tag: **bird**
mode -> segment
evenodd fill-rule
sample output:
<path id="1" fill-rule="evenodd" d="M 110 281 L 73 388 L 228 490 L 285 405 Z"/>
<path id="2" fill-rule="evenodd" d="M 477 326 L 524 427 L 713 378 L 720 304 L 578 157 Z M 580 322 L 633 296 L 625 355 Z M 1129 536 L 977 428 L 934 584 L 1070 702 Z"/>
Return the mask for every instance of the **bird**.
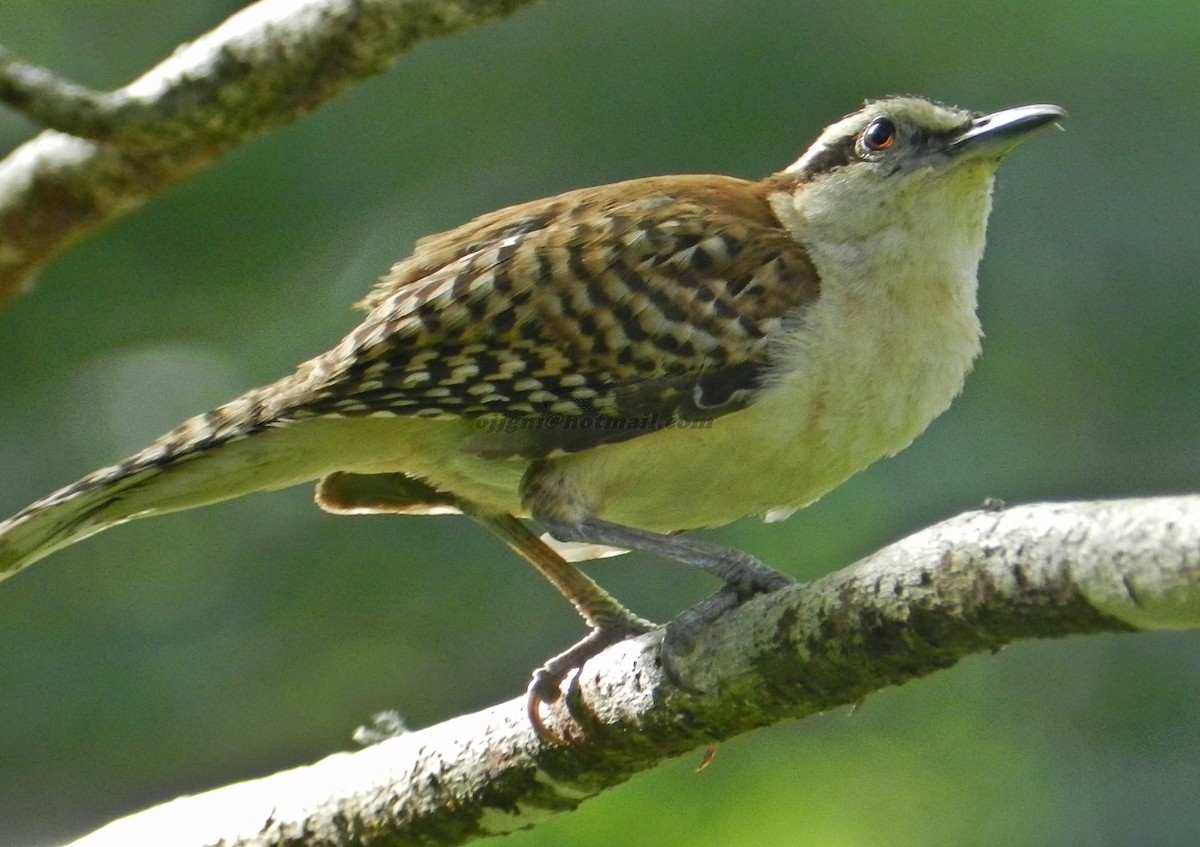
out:
<path id="1" fill-rule="evenodd" d="M 810 504 L 871 463 L 906 448 L 959 394 L 981 348 L 976 282 L 997 165 L 1020 141 L 1067 115 L 1058 105 L 1031 105 L 984 114 L 910 95 L 873 100 L 828 126 L 792 165 L 757 182 L 721 175 L 657 176 L 576 190 L 490 212 L 448 232 L 423 238 L 359 303 L 366 316 L 340 343 L 279 380 L 187 421 L 125 460 L 82 477 L 0 523 L 0 579 L 106 528 L 131 520 L 315 481 L 317 505 L 332 513 L 465 514 L 487 527 L 538 570 L 572 603 L 590 628 L 587 636 L 537 669 L 529 686 L 530 714 L 557 697 L 566 676 L 607 646 L 653 628 L 582 573 L 578 560 L 633 549 L 698 567 L 721 579 L 727 607 L 792 584 L 792 578 L 744 552 L 681 534 L 759 514 L 774 522 Z"/>

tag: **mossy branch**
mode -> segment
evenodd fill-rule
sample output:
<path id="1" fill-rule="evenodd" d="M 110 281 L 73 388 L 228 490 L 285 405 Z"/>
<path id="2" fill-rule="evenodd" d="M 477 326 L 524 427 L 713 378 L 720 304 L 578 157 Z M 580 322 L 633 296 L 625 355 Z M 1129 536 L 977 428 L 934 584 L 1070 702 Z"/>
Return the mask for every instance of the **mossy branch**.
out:
<path id="1" fill-rule="evenodd" d="M 944 669 L 970 654 L 993 651 L 1018 639 L 1200 627 L 1200 494 L 1170 498 L 1038 505 L 967 513 L 906 538 L 851 566 L 817 581 L 754 599 L 704 630 L 691 653 L 677 662 L 686 687 L 666 678 L 657 655 L 662 631 L 616 645 L 584 666 L 548 723 L 569 742 L 557 747 L 537 738 L 526 718 L 523 697 L 302 768 L 180 799 L 112 823 L 75 843 L 75 847 L 139 844 L 174 845 L 454 845 L 533 826 L 666 759 L 762 726 L 858 702 L 875 691 Z"/>

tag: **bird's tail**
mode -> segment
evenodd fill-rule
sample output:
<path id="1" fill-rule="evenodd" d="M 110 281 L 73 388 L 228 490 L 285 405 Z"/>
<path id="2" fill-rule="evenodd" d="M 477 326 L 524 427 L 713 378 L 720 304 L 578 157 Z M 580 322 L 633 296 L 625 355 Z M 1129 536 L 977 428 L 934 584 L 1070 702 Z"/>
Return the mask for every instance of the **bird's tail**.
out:
<path id="1" fill-rule="evenodd" d="M 35 502 L 12 517 L 0 523 L 0 579 L 7 578 L 54 551 L 136 516 L 136 510 L 126 497 L 163 471 L 153 464 L 134 463 L 132 457 L 120 464 L 98 471 Z"/>
<path id="2" fill-rule="evenodd" d="M 280 488 L 320 477 L 323 469 L 312 466 L 317 451 L 303 449 L 307 420 L 284 422 L 267 411 L 262 401 L 269 389 L 259 389 L 211 412 L 192 418 L 142 451 L 115 465 L 98 470 L 34 503 L 0 524 L 0 581 L 53 552 L 103 530 L 135 518 L 166 513 L 213 503 L 254 491 Z"/>

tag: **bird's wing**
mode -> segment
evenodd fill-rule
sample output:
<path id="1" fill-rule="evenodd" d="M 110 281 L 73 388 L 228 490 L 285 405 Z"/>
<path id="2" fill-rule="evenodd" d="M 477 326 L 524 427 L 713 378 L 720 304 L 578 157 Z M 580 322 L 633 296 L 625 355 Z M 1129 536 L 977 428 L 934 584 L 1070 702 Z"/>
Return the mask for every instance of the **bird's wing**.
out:
<path id="1" fill-rule="evenodd" d="M 303 377 L 277 417 L 386 414 L 438 417 L 494 417 L 568 425 L 521 427 L 526 436 L 475 445 L 481 453 L 513 451 L 528 459 L 622 440 L 682 419 L 709 419 L 741 408 L 751 400 L 769 360 L 769 340 L 782 321 L 818 296 L 818 279 L 804 251 L 782 228 L 769 207 L 766 184 L 713 176 L 650 179 L 581 191 L 496 212 L 450 232 L 421 241 L 411 257 L 397 265 L 364 302 L 369 316 L 338 347 L 300 369 Z"/>

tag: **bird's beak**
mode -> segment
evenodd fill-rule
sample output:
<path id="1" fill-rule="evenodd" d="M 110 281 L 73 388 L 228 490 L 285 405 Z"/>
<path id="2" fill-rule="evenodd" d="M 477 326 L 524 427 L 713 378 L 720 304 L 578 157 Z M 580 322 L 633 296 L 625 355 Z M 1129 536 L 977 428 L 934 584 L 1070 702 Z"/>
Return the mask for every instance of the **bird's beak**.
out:
<path id="1" fill-rule="evenodd" d="M 1066 112 L 1059 106 L 1048 104 L 1037 104 L 1009 109 L 975 118 L 961 133 L 951 139 L 947 149 L 953 158 L 970 157 L 1003 156 L 1037 129 L 1053 124 L 1066 117 Z"/>

